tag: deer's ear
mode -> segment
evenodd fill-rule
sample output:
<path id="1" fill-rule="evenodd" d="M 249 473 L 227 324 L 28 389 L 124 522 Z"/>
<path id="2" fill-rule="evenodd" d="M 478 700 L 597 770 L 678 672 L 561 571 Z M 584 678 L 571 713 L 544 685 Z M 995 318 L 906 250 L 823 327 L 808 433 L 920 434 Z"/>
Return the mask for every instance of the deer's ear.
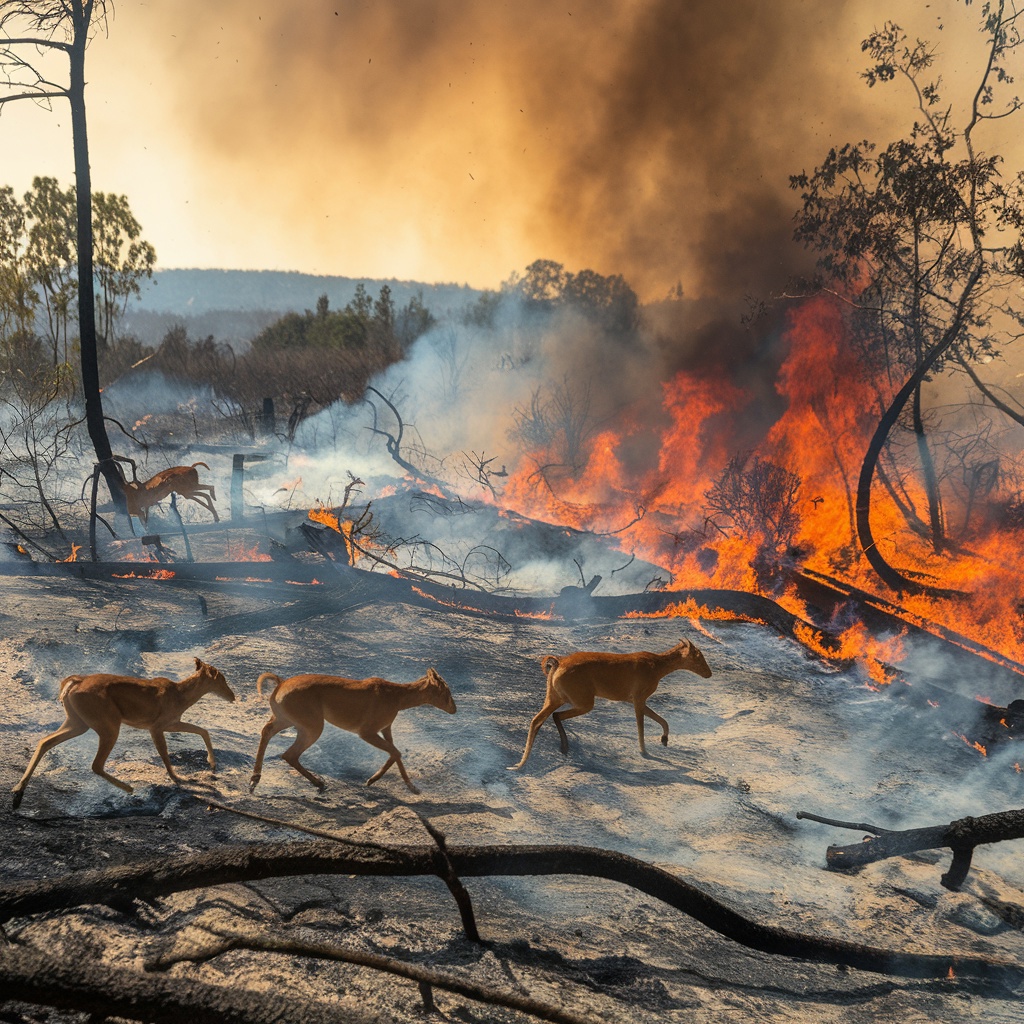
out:
<path id="1" fill-rule="evenodd" d="M 197 657 L 194 658 L 195 663 L 195 667 L 197 671 L 203 666 L 203 662 Z"/>

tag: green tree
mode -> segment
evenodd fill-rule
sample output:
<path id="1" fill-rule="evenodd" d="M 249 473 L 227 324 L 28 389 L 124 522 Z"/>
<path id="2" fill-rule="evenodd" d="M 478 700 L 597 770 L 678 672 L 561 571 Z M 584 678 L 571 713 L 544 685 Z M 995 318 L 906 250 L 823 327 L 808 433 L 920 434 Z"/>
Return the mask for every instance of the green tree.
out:
<path id="1" fill-rule="evenodd" d="M 141 238 L 141 226 L 130 210 L 127 197 L 123 195 L 96 193 L 93 197 L 93 232 L 95 280 L 97 287 L 97 308 L 100 346 L 112 344 L 115 340 L 114 329 L 117 318 L 123 314 L 131 297 L 140 294 L 140 280 L 151 277 L 156 261 L 155 249 L 149 242 Z"/>
<path id="2" fill-rule="evenodd" d="M 823 282 L 850 303 L 863 335 L 871 340 L 870 357 L 895 384 L 864 457 L 858 482 L 856 520 L 859 543 L 871 567 L 895 590 L 922 592 L 932 589 L 905 576 L 886 560 L 873 539 L 870 517 L 873 481 L 892 430 L 906 420 L 914 436 L 928 504 L 932 546 L 937 553 L 945 548 L 939 482 L 927 437 L 921 384 L 954 361 L 969 366 L 991 356 L 1020 335 L 1024 317 L 1020 295 L 1024 264 L 1021 230 L 1024 225 L 1024 179 L 1001 177 L 1001 157 L 984 153 L 976 136 L 984 124 L 1019 113 L 1020 101 L 1004 93 L 1012 80 L 1005 65 L 1020 42 L 1017 12 L 1001 1 L 983 4 L 981 30 L 987 54 L 966 112 L 959 121 L 942 97 L 938 77 L 932 78 L 935 49 L 919 40 L 912 43 L 898 26 L 889 22 L 861 45 L 872 61 L 863 77 L 870 87 L 900 80 L 910 87 L 917 113 L 908 134 L 882 148 L 866 141 L 834 148 L 814 173 L 795 175 L 790 184 L 802 194 L 796 237 L 817 252 Z"/>
<path id="3" fill-rule="evenodd" d="M 13 334 L 26 334 L 31 332 L 39 297 L 32 288 L 25 250 L 26 210 L 8 185 L 0 188 L 0 341 L 6 346 Z"/>
<path id="4" fill-rule="evenodd" d="M 54 177 L 35 177 L 29 192 L 24 197 L 28 228 L 27 259 L 31 281 L 40 287 L 41 302 L 46 318 L 48 335 L 51 343 L 53 365 L 68 361 L 68 326 L 77 296 L 76 199 L 74 186 L 63 190 Z"/>
<path id="5" fill-rule="evenodd" d="M 95 31 L 105 29 L 113 5 L 111 0 L 0 0 L 0 68 L 6 87 L 0 96 L 0 105 L 29 99 L 49 106 L 53 99 L 68 100 L 71 114 L 76 190 L 76 241 L 78 256 L 78 280 L 80 353 L 87 428 L 107 487 L 118 510 L 126 511 L 120 473 L 113 457 L 104 419 L 98 365 L 98 348 L 93 289 L 92 202 L 85 95 L 86 49 Z M 31 53 L 61 52 L 68 60 L 68 80 L 64 86 L 51 82 L 32 62 Z"/>
<path id="6" fill-rule="evenodd" d="M 584 316 L 610 336 L 624 337 L 633 334 L 639 325 L 639 299 L 633 290 L 620 275 L 607 277 L 587 268 L 575 274 L 565 270 L 561 264 L 550 260 L 537 260 L 528 266 L 523 277 L 514 276 L 506 285 L 506 290 L 518 296 L 531 311 L 550 313 L 559 310 L 570 310 Z"/>

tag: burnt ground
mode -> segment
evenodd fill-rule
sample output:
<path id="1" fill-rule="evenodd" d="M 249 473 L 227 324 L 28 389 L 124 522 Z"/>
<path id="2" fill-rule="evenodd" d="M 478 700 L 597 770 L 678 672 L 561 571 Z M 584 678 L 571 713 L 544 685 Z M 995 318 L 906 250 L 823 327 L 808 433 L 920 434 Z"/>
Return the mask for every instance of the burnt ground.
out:
<path id="1" fill-rule="evenodd" d="M 198 655 L 223 670 L 239 696 L 234 705 L 206 696 L 186 717 L 210 728 L 220 764 L 212 774 L 197 736 L 167 737 L 186 786 L 171 785 L 146 734 L 125 728 L 108 766 L 136 789 L 125 795 L 89 772 L 95 738 L 92 733 L 58 747 L 44 758 L 16 813 L 5 800 L 0 815 L 5 881 L 61 877 L 78 870 L 305 837 L 292 829 L 209 808 L 209 800 L 354 839 L 403 844 L 430 842 L 418 814 L 443 831 L 450 845 L 510 843 L 577 844 L 621 851 L 663 867 L 749 917 L 814 936 L 839 938 L 904 952 L 985 957 L 1024 965 L 1024 869 L 1019 842 L 981 848 L 962 892 L 948 892 L 938 883 L 949 852 L 891 859 L 850 875 L 825 870 L 825 846 L 857 841 L 859 834 L 796 819 L 797 810 L 901 829 L 1022 806 L 1014 745 L 981 755 L 953 733 L 948 722 L 817 659 L 771 628 L 743 623 L 629 619 L 566 624 L 490 620 L 450 611 L 366 603 L 322 610 L 314 599 L 280 626 L 280 609 L 295 598 L 289 585 L 0 578 L 0 788 L 16 784 L 39 737 L 61 723 L 56 684 L 70 673 L 105 670 L 182 677 Z M 486 948 L 467 941 L 451 898 L 439 880 L 316 876 L 227 885 L 116 907 L 99 905 L 15 920 L 4 926 L 5 937 L 75 963 L 92 958 L 135 969 L 163 958 L 166 975 L 298 996 L 376 1012 L 381 1020 L 424 1021 L 417 985 L 358 966 L 237 950 L 206 959 L 214 931 L 261 928 L 387 956 L 563 1005 L 595 1021 L 1018 1021 L 1022 1016 L 1013 986 L 877 974 L 748 950 L 635 889 L 581 877 L 466 879 Z M 275 739 L 256 794 L 247 790 L 258 733 L 268 714 L 253 685 L 259 672 L 315 671 L 412 681 L 431 664 L 446 678 L 459 705 L 455 718 L 428 707 L 404 712 L 394 734 L 422 795 L 410 794 L 393 771 L 369 789 L 364 783 L 384 757 L 351 735 L 329 728 L 303 761 L 329 781 L 321 795 L 276 757 L 291 734 Z M 607 703 L 567 725 L 573 747 L 563 760 L 552 723 L 545 725 L 525 769 L 511 773 L 544 690 L 539 657 L 574 649 L 666 649 L 682 635 L 697 640 L 715 676 L 670 675 L 650 703 L 673 727 L 671 743 L 640 757 L 631 709 Z M 435 989 L 439 1020 L 478 1022 L 528 1019 Z M 87 1016 L 0 1002 L 0 1020 L 85 1020 Z M 971 681 L 960 675 L 949 683 L 970 696 Z M 990 693 L 1004 705 L 1017 694 Z"/>

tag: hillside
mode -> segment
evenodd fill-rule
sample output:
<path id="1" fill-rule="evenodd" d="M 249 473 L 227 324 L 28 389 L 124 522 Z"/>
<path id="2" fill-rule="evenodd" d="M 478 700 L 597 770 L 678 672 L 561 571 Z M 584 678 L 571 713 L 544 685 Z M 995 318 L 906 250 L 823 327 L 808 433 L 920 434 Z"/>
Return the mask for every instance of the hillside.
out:
<path id="1" fill-rule="evenodd" d="M 253 271 L 208 269 L 172 269 L 159 271 L 142 284 L 141 296 L 130 304 L 124 318 L 124 329 L 148 345 L 156 345 L 174 324 L 184 324 L 193 338 L 213 335 L 217 341 L 238 342 L 248 340 L 283 313 L 315 308 L 318 297 L 326 293 L 332 308 L 341 309 L 353 298 L 357 285 L 362 282 L 371 296 L 378 296 L 381 286 L 387 283 L 396 306 L 402 307 L 418 294 L 436 316 L 455 310 L 475 301 L 482 292 L 465 285 L 353 278 L 280 271 Z"/>

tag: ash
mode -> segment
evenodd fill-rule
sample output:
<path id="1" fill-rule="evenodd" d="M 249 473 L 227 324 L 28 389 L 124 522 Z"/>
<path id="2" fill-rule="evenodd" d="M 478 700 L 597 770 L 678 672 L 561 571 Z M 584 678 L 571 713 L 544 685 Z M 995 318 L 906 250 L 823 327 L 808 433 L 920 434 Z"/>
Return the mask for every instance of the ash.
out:
<path id="1" fill-rule="evenodd" d="M 927 713 L 868 685 L 855 670 L 839 671 L 767 627 L 746 623 L 639 620 L 509 623 L 401 605 L 364 605 L 279 626 L 280 586 L 2 578 L 0 786 L 11 789 L 40 737 L 61 723 L 56 684 L 67 674 L 106 670 L 182 678 L 197 655 L 223 670 L 239 697 L 234 705 L 204 697 L 185 718 L 210 728 L 219 765 L 212 774 L 197 736 L 168 735 L 172 758 L 187 784 L 171 785 L 147 734 L 125 727 L 108 764 L 136 790 L 124 795 L 89 771 L 96 739 L 91 732 L 48 753 L 29 784 L 20 811 L 0 810 L 6 879 L 33 879 L 240 844 L 304 838 L 292 829 L 209 808 L 210 801 L 353 839 L 402 844 L 429 843 L 420 815 L 444 833 L 449 844 L 576 844 L 617 850 L 664 867 L 749 917 L 800 932 L 904 951 L 1024 961 L 1024 869 L 1016 843 L 978 848 L 967 884 L 956 894 L 939 885 L 949 851 L 886 860 L 850 875 L 825 870 L 825 846 L 858 841 L 859 834 L 796 819 L 798 810 L 897 828 L 931 825 L 1020 805 L 1013 746 L 982 756 Z M 263 927 L 394 958 L 563 1005 L 595 1021 L 1016 1021 L 1021 1011 L 1006 990 L 880 975 L 750 951 L 631 888 L 580 877 L 466 879 L 485 947 L 467 941 L 449 894 L 439 880 L 341 877 L 285 879 L 199 890 L 123 907 L 96 906 L 16 920 L 5 927 L 6 938 L 73 961 L 90 957 L 137 969 L 162 959 L 167 974 L 374 1010 L 386 1021 L 427 1020 L 416 984 L 359 966 L 234 950 L 205 959 L 217 932 Z M 383 754 L 329 726 L 303 762 L 329 782 L 320 795 L 276 756 L 290 741 L 290 731 L 272 741 L 257 793 L 247 788 L 260 729 L 269 713 L 254 689 L 258 673 L 319 672 L 412 681 L 431 665 L 445 677 L 459 706 L 455 718 L 425 707 L 400 714 L 393 734 L 421 796 L 408 793 L 395 771 L 366 787 Z M 576 650 L 666 650 L 683 635 L 700 645 L 715 674 L 707 680 L 683 672 L 667 677 L 649 703 L 671 723 L 671 742 L 641 757 L 631 708 L 600 702 L 593 712 L 569 722 L 570 753 L 562 758 L 552 722 L 546 723 L 524 770 L 514 774 L 530 719 L 544 700 L 540 657 Z M 438 1019 L 473 1022 L 528 1019 L 435 988 Z M 2 1020 L 85 1020 L 79 1015 L 0 1002 Z M 193 624 L 203 642 L 178 651 L 151 642 L 172 625 L 178 638 Z"/>

